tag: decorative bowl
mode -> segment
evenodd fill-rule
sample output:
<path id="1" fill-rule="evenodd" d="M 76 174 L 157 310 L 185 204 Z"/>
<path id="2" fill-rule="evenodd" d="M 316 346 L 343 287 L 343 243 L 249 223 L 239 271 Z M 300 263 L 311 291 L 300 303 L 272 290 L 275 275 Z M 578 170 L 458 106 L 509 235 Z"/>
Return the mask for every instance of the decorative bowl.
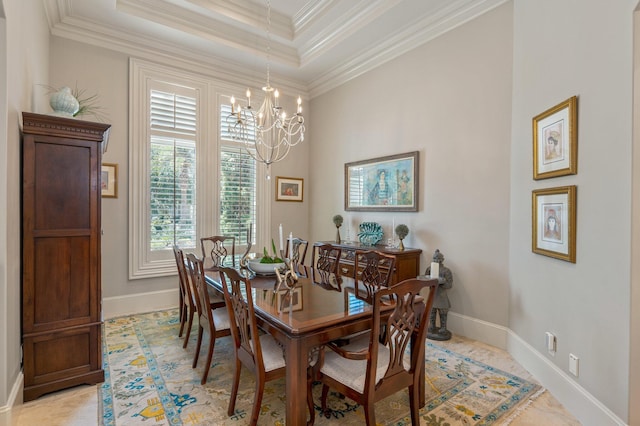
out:
<path id="1" fill-rule="evenodd" d="M 360 233 L 359 231 L 358 235 L 361 245 L 371 246 L 375 246 L 378 242 L 382 240 L 383 235 L 383 231 L 381 225 L 377 223 L 373 222 L 364 222 L 359 225 Z"/>
<path id="2" fill-rule="evenodd" d="M 285 267 L 285 263 L 260 263 L 260 258 L 255 259 L 250 259 L 247 265 L 250 270 L 257 274 L 268 275 L 275 274 L 275 268 L 281 269 Z"/>

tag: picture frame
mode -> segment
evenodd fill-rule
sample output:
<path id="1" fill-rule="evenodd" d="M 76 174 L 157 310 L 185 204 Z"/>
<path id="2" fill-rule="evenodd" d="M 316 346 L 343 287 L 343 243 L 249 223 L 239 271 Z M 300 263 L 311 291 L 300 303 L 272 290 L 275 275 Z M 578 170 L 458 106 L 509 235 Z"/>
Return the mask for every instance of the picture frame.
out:
<path id="1" fill-rule="evenodd" d="M 570 262 L 576 264 L 576 209 L 577 187 L 575 185 L 551 188 L 532 190 L 532 252 Z"/>
<path id="2" fill-rule="evenodd" d="M 303 309 L 302 287 L 296 287 L 292 289 L 282 290 L 276 291 L 276 307 L 279 312 L 288 311 L 299 311 Z"/>
<path id="3" fill-rule="evenodd" d="M 288 201 L 301 202 L 303 201 L 304 185 L 304 179 L 300 178 L 286 177 L 276 176 L 276 201 Z"/>
<path id="4" fill-rule="evenodd" d="M 577 96 L 573 96 L 533 118 L 533 179 L 537 180 L 573 174 L 577 174 Z"/>
<path id="5" fill-rule="evenodd" d="M 345 163 L 344 190 L 344 203 L 346 211 L 399 211 L 414 212 L 418 211 L 419 201 L 418 197 L 419 191 L 419 151 L 405 153 L 353 162 Z"/>
<path id="6" fill-rule="evenodd" d="M 101 170 L 101 194 L 103 198 L 117 198 L 118 181 L 117 179 L 118 169 L 118 165 L 114 163 L 102 163 Z"/>

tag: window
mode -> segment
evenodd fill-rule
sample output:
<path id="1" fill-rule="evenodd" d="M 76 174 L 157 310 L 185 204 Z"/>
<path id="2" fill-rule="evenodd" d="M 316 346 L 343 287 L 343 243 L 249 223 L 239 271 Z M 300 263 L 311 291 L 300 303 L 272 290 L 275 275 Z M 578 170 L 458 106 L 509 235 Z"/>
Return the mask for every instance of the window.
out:
<path id="1" fill-rule="evenodd" d="M 252 242 L 260 241 L 269 217 L 268 212 L 260 214 L 256 209 L 269 187 L 256 179 L 261 169 L 241 145 L 229 137 L 223 120 L 211 119 L 219 114 L 224 118 L 230 110 L 228 89 L 217 88 L 217 82 L 143 61 L 131 59 L 131 89 L 130 175 L 129 190 L 130 204 L 130 257 L 129 278 L 134 279 L 175 274 L 175 261 L 172 250 L 174 243 L 186 250 L 200 254 L 199 237 L 207 235 L 231 235 L 236 237 L 236 253 L 242 253 L 247 243 L 247 229 L 253 224 Z"/>
<path id="2" fill-rule="evenodd" d="M 149 187 L 150 219 L 150 236 L 149 247 L 151 251 L 169 249 L 175 244 L 183 248 L 190 249 L 195 248 L 196 234 L 196 131 L 197 123 L 195 114 L 197 107 L 196 98 L 151 89 L 150 98 L 150 183 Z"/>

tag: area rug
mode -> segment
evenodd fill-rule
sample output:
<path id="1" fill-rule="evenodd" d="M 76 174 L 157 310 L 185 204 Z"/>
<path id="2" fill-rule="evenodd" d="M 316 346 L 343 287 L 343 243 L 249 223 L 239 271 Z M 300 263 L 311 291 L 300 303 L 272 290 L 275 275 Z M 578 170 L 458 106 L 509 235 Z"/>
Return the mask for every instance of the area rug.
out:
<path id="1" fill-rule="evenodd" d="M 102 402 L 102 421 L 105 426 L 164 425 L 247 425 L 253 402 L 255 382 L 252 374 L 243 369 L 235 414 L 230 417 L 226 415 L 231 386 L 233 366 L 233 347 L 230 337 L 217 339 L 211 368 L 206 386 L 200 384 L 208 339 L 204 341 L 199 364 L 194 370 L 191 366 L 195 349 L 197 328 L 195 324 L 187 349 L 182 349 L 182 339 L 178 337 L 178 309 L 117 318 L 105 321 L 103 353 L 105 380 L 99 391 Z M 420 410 L 421 425 L 437 426 L 505 424 L 544 390 L 540 386 L 503 371 L 448 350 L 427 340 L 426 373 L 426 406 Z M 317 425 L 364 425 L 364 415 L 361 407 L 352 401 L 330 393 L 329 405 L 332 410 L 328 418 L 321 415 L 319 406 L 321 385 L 317 384 L 313 388 Z M 276 380 L 266 384 L 259 421 L 259 425 L 285 425 L 285 403 L 284 380 Z M 400 392 L 375 404 L 376 420 L 379 425 L 411 425 L 407 392 Z"/>

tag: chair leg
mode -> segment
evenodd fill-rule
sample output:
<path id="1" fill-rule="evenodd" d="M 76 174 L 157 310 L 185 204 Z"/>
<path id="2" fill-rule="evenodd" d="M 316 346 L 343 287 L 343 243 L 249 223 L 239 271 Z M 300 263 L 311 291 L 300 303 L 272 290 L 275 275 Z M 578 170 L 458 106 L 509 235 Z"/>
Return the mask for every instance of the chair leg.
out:
<path id="1" fill-rule="evenodd" d="M 177 337 L 182 337 L 184 327 L 186 319 L 185 304 L 184 306 L 183 300 L 182 293 L 180 293 L 180 300 L 179 317 L 180 323 L 179 336 Z"/>
<path id="2" fill-rule="evenodd" d="M 237 395 L 241 370 L 241 364 L 240 360 L 236 357 L 235 367 L 234 371 L 234 375 L 232 387 L 227 415 L 232 416 L 235 411 L 235 406 Z"/>
<path id="3" fill-rule="evenodd" d="M 187 326 L 186 335 L 184 339 L 183 346 L 183 350 L 188 344 L 188 343 L 192 326 L 193 322 L 194 312 L 191 308 L 189 311 L 188 315 L 189 315 Z"/>
<path id="4" fill-rule="evenodd" d="M 327 411 L 327 398 L 329 390 L 329 386 L 325 384 L 323 384 L 322 392 L 321 397 L 321 406 L 323 415 L 328 418 L 329 417 Z"/>
<path id="5" fill-rule="evenodd" d="M 369 426 L 376 426 L 375 417 L 374 403 L 371 401 L 367 401 L 363 407 L 365 412 L 366 425 Z"/>
<path id="6" fill-rule="evenodd" d="M 251 419 L 251 426 L 256 426 L 260 412 L 263 395 L 265 384 L 265 379 L 258 374 L 256 378 L 256 390 L 252 412 Z"/>
<path id="7" fill-rule="evenodd" d="M 420 424 L 419 417 L 419 396 L 418 389 L 415 385 L 411 385 L 409 388 L 410 409 L 412 426 L 417 426 Z"/>
<path id="8" fill-rule="evenodd" d="M 215 340 L 216 340 L 214 335 L 210 333 L 210 340 L 208 354 L 201 382 L 202 386 L 206 384 L 211 364 L 213 353 L 214 352 Z"/>
<path id="9" fill-rule="evenodd" d="M 199 356 L 199 351 L 200 353 L 202 339 L 203 331 L 203 327 L 199 325 L 198 331 L 198 335 L 196 349 L 192 366 L 192 368 L 196 368 Z"/>
<path id="10" fill-rule="evenodd" d="M 307 402 L 310 418 L 307 424 L 308 426 L 312 426 L 315 421 L 315 412 L 312 391 L 313 377 L 311 372 L 309 372 L 307 383 Z"/>

